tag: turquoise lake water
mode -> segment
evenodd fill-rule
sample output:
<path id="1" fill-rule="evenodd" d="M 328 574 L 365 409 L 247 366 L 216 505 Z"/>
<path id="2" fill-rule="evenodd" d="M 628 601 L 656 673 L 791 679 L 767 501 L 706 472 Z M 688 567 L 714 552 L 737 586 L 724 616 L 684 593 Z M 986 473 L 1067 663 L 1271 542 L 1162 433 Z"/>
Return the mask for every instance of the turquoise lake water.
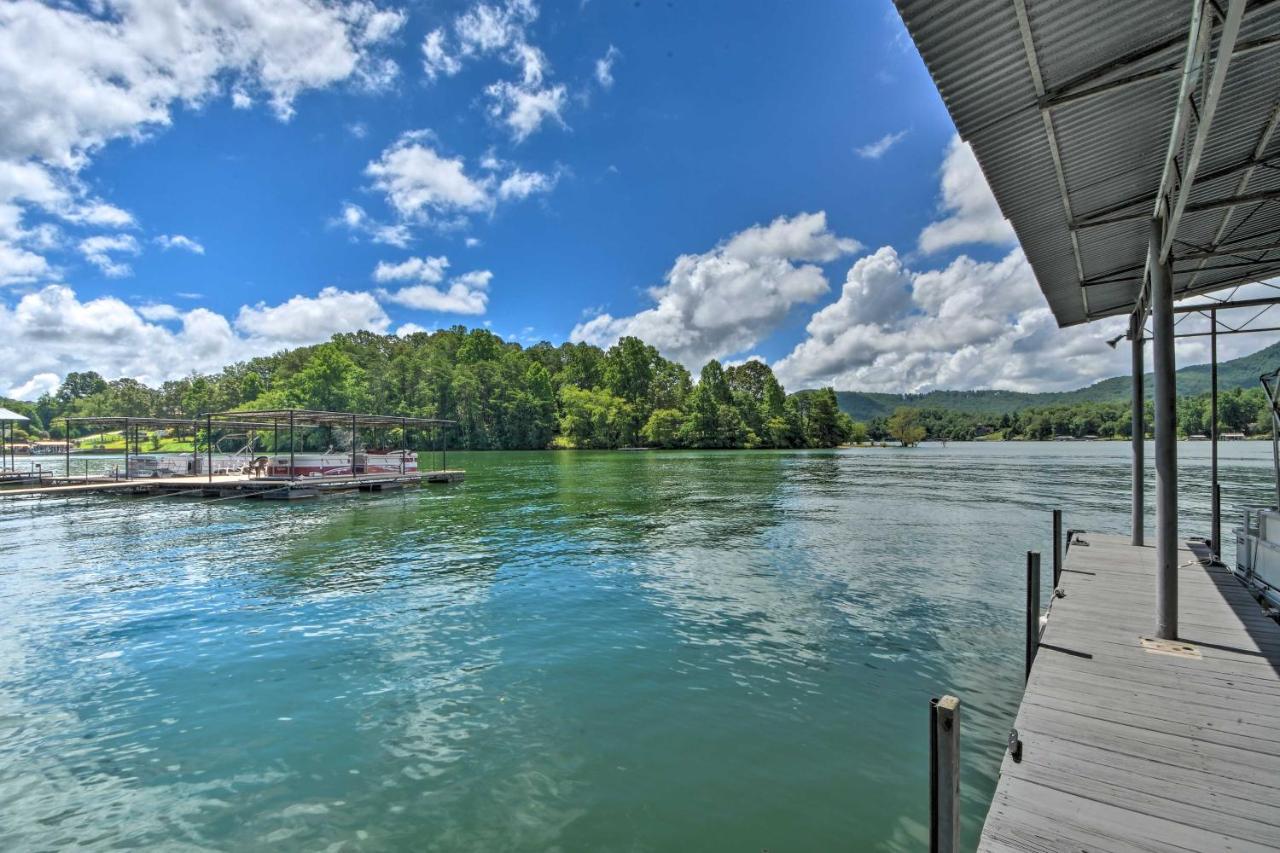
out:
<path id="1" fill-rule="evenodd" d="M 356 495 L 293 503 L 111 498 L 0 502 L 0 849 L 584 851 L 921 849 L 927 834 L 928 697 L 949 691 L 963 699 L 963 818 L 971 844 L 985 814 L 1022 683 L 1021 618 L 1024 551 L 1050 548 L 1050 508 L 1063 507 L 1068 527 L 1124 533 L 1128 522 L 1128 445 L 1047 443 L 796 452 L 450 454 L 450 463 L 468 468 L 467 483 L 384 495 Z M 1222 445 L 1225 530 L 1241 505 L 1272 501 L 1269 443 Z M 1208 445 L 1180 444 L 1184 535 L 1208 534 Z"/>

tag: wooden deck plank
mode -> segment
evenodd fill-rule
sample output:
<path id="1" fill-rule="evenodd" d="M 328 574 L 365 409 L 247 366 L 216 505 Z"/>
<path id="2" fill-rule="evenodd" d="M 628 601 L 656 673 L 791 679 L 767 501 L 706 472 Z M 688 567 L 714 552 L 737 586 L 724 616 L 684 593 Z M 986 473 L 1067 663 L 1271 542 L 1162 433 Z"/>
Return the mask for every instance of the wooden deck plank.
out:
<path id="1" fill-rule="evenodd" d="M 1024 745 L 1021 763 L 1004 756 L 999 784 L 978 845 L 981 851 L 1033 851 L 1280 850 L 1280 626 L 1268 617 L 1228 571 L 1201 566 L 1190 551 L 1179 552 L 1180 636 L 1197 647 L 1199 658 L 1159 654 L 1142 648 L 1141 638 L 1150 635 L 1155 584 L 1154 549 L 1131 547 L 1123 537 L 1085 534 L 1070 550 L 1060 584 L 1066 597 L 1053 599 L 1048 622 L 1015 724 Z"/>

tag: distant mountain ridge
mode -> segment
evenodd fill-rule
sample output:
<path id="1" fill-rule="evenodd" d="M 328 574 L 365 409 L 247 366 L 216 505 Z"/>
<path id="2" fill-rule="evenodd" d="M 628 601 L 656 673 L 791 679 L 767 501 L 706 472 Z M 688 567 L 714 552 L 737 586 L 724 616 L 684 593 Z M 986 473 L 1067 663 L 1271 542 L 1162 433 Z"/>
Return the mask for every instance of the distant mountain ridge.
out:
<path id="1" fill-rule="evenodd" d="M 898 407 L 935 408 L 973 414 L 1001 415 L 1020 409 L 1087 402 L 1126 402 L 1131 396 L 1131 376 L 1116 376 L 1073 391 L 1032 393 L 997 390 L 936 390 L 921 394 L 896 394 L 875 392 L 837 391 L 839 407 L 858 422 L 888 416 Z M 1259 387 L 1259 376 L 1280 367 L 1280 341 L 1250 355 L 1218 363 L 1219 390 Z M 1209 364 L 1186 366 L 1177 371 L 1177 388 L 1180 395 L 1199 395 L 1210 391 L 1211 373 Z M 1144 378 L 1144 392 L 1149 399 L 1152 395 L 1153 377 L 1149 372 Z"/>

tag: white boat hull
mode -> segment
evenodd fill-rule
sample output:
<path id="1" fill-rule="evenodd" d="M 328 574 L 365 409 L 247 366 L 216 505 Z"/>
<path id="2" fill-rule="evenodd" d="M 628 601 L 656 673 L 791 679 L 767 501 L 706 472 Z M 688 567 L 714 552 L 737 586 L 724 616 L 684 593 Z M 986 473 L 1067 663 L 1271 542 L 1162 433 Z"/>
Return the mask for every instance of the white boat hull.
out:
<path id="1" fill-rule="evenodd" d="M 1236 545 L 1235 574 L 1249 588 L 1266 599 L 1272 606 L 1280 608 L 1280 512 L 1269 509 L 1246 510 L 1243 525 L 1235 529 Z"/>

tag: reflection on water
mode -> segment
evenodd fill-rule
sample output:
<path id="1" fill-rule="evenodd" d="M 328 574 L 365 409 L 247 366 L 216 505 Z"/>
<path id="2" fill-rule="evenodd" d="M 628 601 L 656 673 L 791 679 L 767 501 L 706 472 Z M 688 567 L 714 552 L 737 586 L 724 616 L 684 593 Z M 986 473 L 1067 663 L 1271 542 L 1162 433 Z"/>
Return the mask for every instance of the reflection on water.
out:
<path id="1" fill-rule="evenodd" d="M 417 850 L 919 849 L 927 834 L 927 698 L 948 690 L 964 700 L 965 832 L 976 839 L 1019 693 L 1023 551 L 1048 548 L 1049 508 L 1063 506 L 1069 527 L 1121 532 L 1128 519 L 1128 449 L 1122 444 L 983 445 L 797 453 L 458 454 L 470 477 L 462 486 L 292 504 L 102 498 L 0 504 L 0 802 L 0 848 L 326 849 Z M 1268 445 L 1225 444 L 1222 473 L 1225 511 L 1271 498 Z M 1207 445 L 1181 445 L 1184 532 L 1207 533 Z"/>

